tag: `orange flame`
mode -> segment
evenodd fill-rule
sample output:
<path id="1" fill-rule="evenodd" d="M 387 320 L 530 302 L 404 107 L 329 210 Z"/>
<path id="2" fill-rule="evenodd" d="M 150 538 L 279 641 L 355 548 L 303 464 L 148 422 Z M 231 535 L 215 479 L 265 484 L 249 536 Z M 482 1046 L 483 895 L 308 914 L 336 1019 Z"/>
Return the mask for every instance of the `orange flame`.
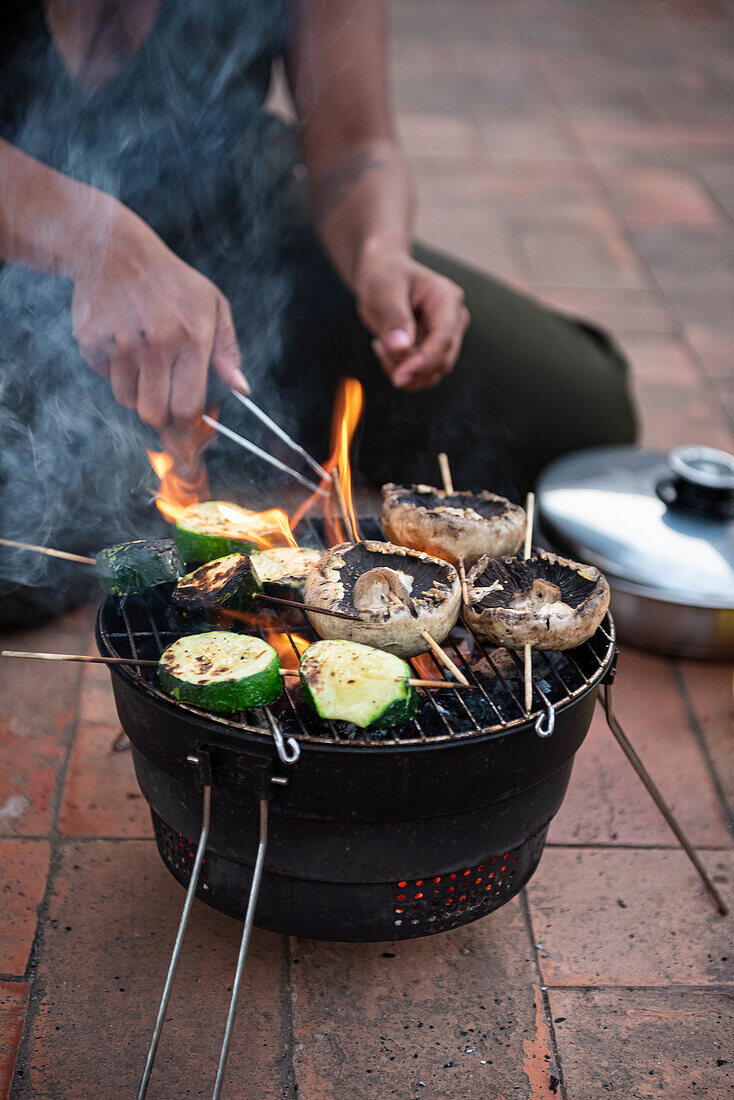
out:
<path id="1" fill-rule="evenodd" d="M 161 481 L 156 497 L 156 506 L 168 522 L 175 522 L 185 509 L 208 495 L 208 484 L 204 469 L 196 481 L 189 482 L 175 472 L 175 458 L 167 452 L 155 452 L 145 448 L 152 467 Z"/>
<path id="2" fill-rule="evenodd" d="M 218 507 L 223 517 L 238 526 L 247 539 L 263 549 L 271 549 L 279 545 L 285 544 L 297 549 L 297 543 L 292 533 L 286 513 L 280 509 L 273 508 L 260 512 L 256 512 L 220 503 Z"/>
<path id="3" fill-rule="evenodd" d="M 267 642 L 275 648 L 279 655 L 282 669 L 298 670 L 301 656 L 310 643 L 306 638 L 294 633 L 286 633 L 269 625 L 264 625 Z"/>
<path id="4" fill-rule="evenodd" d="M 353 436 L 362 414 L 363 402 L 363 388 L 357 379 L 344 377 L 339 380 L 332 419 L 331 434 L 331 452 L 325 468 L 338 474 L 339 485 L 322 480 L 321 488 L 330 489 L 329 496 L 324 505 L 324 514 L 327 539 L 330 545 L 351 540 L 351 534 L 347 534 L 342 517 L 342 507 L 337 490 L 340 486 L 343 499 L 343 506 L 357 538 L 359 538 L 359 530 L 353 504 L 351 468 L 349 453 Z M 291 520 L 291 527 L 295 527 L 318 499 L 318 494 L 314 494 L 298 508 Z"/>

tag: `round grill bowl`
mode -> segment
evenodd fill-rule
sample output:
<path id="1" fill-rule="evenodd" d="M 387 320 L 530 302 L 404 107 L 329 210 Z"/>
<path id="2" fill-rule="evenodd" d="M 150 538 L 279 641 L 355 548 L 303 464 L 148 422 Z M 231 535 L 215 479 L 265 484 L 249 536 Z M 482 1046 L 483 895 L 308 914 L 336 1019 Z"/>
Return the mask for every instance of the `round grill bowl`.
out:
<path id="1" fill-rule="evenodd" d="M 132 742 L 136 776 L 150 808 L 159 852 L 171 872 L 184 885 L 188 882 L 201 826 L 202 788 L 189 756 L 205 756 L 211 767 L 212 800 L 211 831 L 196 895 L 213 908 L 244 919 L 258 840 L 258 792 L 272 792 L 267 858 L 255 918 L 257 926 L 291 935 L 343 941 L 385 941 L 446 931 L 493 912 L 520 891 L 537 867 L 550 823 L 565 796 L 575 754 L 588 732 L 599 685 L 613 675 L 616 651 L 612 621 L 609 616 L 594 639 L 574 653 L 580 681 L 556 707 L 553 736 L 540 738 L 533 728 L 538 714 L 513 716 L 492 727 L 458 735 L 378 742 L 334 740 L 312 722 L 299 739 L 301 758 L 289 767 L 279 762 L 267 724 L 248 715 L 236 724 L 177 703 L 156 690 L 155 676 L 127 666 L 110 667 L 119 722 Z M 167 640 L 160 621 L 152 632 L 138 631 L 130 610 L 124 615 L 128 644 L 114 628 L 119 619 L 119 603 L 108 597 L 97 619 L 97 642 L 103 654 L 153 656 Z M 154 622 L 157 612 L 146 606 L 145 613 Z M 288 783 L 274 787 L 271 777 Z"/>

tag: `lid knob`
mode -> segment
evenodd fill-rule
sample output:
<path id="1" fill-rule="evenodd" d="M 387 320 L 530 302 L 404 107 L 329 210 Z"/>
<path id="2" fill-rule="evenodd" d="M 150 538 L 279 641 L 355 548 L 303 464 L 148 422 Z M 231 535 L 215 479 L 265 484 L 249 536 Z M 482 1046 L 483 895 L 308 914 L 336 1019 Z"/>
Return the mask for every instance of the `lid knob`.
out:
<path id="1" fill-rule="evenodd" d="M 722 450 L 700 445 L 684 445 L 673 449 L 668 455 L 668 464 L 674 476 L 672 480 L 666 479 L 658 487 L 658 493 L 668 505 L 688 508 L 698 512 L 725 518 L 734 514 L 734 456 Z"/>

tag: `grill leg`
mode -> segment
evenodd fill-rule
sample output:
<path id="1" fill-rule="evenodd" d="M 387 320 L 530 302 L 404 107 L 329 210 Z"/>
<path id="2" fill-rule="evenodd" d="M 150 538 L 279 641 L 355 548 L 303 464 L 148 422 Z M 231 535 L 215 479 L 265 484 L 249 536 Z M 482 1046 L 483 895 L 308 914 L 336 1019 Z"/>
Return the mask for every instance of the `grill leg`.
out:
<path id="1" fill-rule="evenodd" d="M 612 710 L 611 686 L 607 684 L 603 703 L 609 728 L 635 771 L 678 840 L 715 904 L 720 915 L 724 916 L 728 914 L 728 907 L 683 831 L 681 827 L 621 727 Z"/>
<path id="2" fill-rule="evenodd" d="M 185 933 L 198 882 L 203 859 L 208 840 L 211 812 L 211 784 L 205 784 L 203 790 L 202 819 L 201 831 L 195 858 L 192 868 L 185 901 L 178 928 L 156 1021 L 138 1094 L 138 1100 L 144 1100 L 146 1095 L 156 1055 L 165 1015 Z"/>
<path id="3" fill-rule="evenodd" d="M 268 800 L 260 799 L 260 831 L 259 842 L 242 936 L 231 997 L 212 1100 L 218 1100 L 222 1087 L 236 1011 L 238 996 L 251 933 L 265 858 L 268 835 Z"/>

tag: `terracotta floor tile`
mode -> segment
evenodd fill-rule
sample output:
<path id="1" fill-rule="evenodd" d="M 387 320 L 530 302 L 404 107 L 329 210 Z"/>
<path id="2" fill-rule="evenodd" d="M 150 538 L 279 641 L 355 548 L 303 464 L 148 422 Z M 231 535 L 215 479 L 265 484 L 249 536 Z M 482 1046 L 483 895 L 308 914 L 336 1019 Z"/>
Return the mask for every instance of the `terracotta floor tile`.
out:
<path id="1" fill-rule="evenodd" d="M 638 333 L 663 334 L 671 332 L 674 324 L 669 308 L 657 292 L 637 290 L 633 291 L 601 290 L 582 288 L 543 288 L 539 293 L 541 300 L 555 308 L 575 316 L 588 319 L 606 328 L 617 335 Z"/>
<path id="2" fill-rule="evenodd" d="M 561 227 L 547 220 L 545 225 L 540 218 L 535 226 L 528 224 L 517 230 L 532 273 L 534 284 L 540 287 L 548 286 L 621 289 L 646 288 L 649 282 L 636 257 L 622 237 L 611 230 L 603 231 L 599 225 Z"/>
<path id="3" fill-rule="evenodd" d="M 40 1000 L 30 1034 L 28 1055 L 15 1097 L 37 1100 L 114 1100 L 135 1094 L 144 1061 L 184 895 L 163 865 L 152 842 L 128 841 L 113 843 L 101 841 L 66 845 L 52 901 L 39 971 Z M 149 1092 L 150 1100 L 211 1095 L 242 926 L 195 902 Z M 244 1080 L 248 1096 L 293 1100 L 286 1049 L 288 1008 L 284 940 L 276 935 L 255 932 L 244 978 L 223 1097 L 242 1100 Z"/>
<path id="4" fill-rule="evenodd" d="M 148 807 L 139 789 L 133 768 L 132 757 L 130 750 L 119 752 L 112 747 L 119 730 L 119 722 L 104 724 L 80 724 L 73 747 L 65 783 L 59 819 L 59 830 L 63 836 L 92 836 L 148 838 L 153 834 Z"/>
<path id="5" fill-rule="evenodd" d="M 461 115 L 434 114 L 418 112 L 412 114 L 405 112 L 400 115 L 398 125 L 403 145 L 408 156 L 443 157 L 474 155 L 483 156 L 485 152 L 480 134 L 472 123 Z"/>
<path id="6" fill-rule="evenodd" d="M 38 907 L 44 895 L 49 866 L 50 850 L 47 841 L 14 838 L 0 840 L 0 973 L 20 976 L 25 972 L 36 931 Z"/>
<path id="7" fill-rule="evenodd" d="M 680 225 L 710 227 L 721 226 L 724 220 L 719 209 L 708 196 L 706 189 L 692 170 L 659 166 L 614 166 L 602 168 L 603 179 L 616 210 L 625 223 L 631 226 Z"/>
<path id="8" fill-rule="evenodd" d="M 354 1100 L 383 1100 L 389 1096 L 407 1100 L 485 1100 L 491 1097 L 549 1097 L 553 1067 L 538 992 L 532 989 L 532 953 L 520 904 L 515 901 L 484 920 L 447 934 L 396 943 L 355 945 L 294 941 L 292 946 L 294 1066 L 301 1100 L 336 1100 L 348 1094 Z"/>
<path id="9" fill-rule="evenodd" d="M 625 648 L 621 651 L 613 695 L 614 710 L 629 738 L 693 844 L 725 846 L 731 844 L 722 808 L 703 755 L 689 724 L 670 666 L 665 659 Z M 599 706 L 590 731 L 576 758 L 567 796 L 551 827 L 550 840 L 560 844 L 587 844 L 676 845 L 676 840 L 609 730 Z"/>
<path id="10" fill-rule="evenodd" d="M 8 1100 L 10 1091 L 17 1053 L 20 1045 L 27 1010 L 30 988 L 28 983 L 0 981 L 0 1100 Z"/>
<path id="11" fill-rule="evenodd" d="M 30 660 L 5 660 L 0 663 L 0 835 L 42 835 L 48 832 L 51 822 L 53 796 L 58 772 L 73 730 L 80 680 L 80 665 L 43 663 Z M 88 614 L 84 608 L 47 625 L 33 630 L 15 631 L 0 635 L 0 648 L 57 652 L 83 652 L 88 628 Z"/>
<path id="12" fill-rule="evenodd" d="M 719 917 L 684 852 L 641 849 L 582 849 L 550 848 L 544 853 L 539 868 L 527 889 L 542 974 L 547 985 L 660 985 L 674 982 L 697 984 L 734 983 L 734 968 L 731 949 L 732 916 Z M 734 901 L 734 852 L 703 852 L 700 857 L 730 904 Z"/>
<path id="13" fill-rule="evenodd" d="M 633 1100 L 728 1100 L 734 1092 L 734 1061 L 731 1050 L 731 1037 L 734 1030 L 734 1002 L 730 994 L 713 991 L 671 989 L 667 990 L 591 990 L 584 991 L 550 990 L 549 997 L 567 1096 L 572 1100 L 594 1100 L 607 1095 Z"/>
<path id="14" fill-rule="evenodd" d="M 730 809 L 734 813 L 734 700 L 732 692 L 734 672 L 731 664 L 688 660 L 680 660 L 678 664 L 686 691 L 715 769 L 724 795 L 727 799 Z"/>
<path id="15" fill-rule="evenodd" d="M 734 269 L 734 229 L 695 228 L 682 226 L 636 228 L 632 234 L 636 251 L 644 259 L 664 293 L 695 289 L 699 291 L 712 287 L 730 286 Z"/>

